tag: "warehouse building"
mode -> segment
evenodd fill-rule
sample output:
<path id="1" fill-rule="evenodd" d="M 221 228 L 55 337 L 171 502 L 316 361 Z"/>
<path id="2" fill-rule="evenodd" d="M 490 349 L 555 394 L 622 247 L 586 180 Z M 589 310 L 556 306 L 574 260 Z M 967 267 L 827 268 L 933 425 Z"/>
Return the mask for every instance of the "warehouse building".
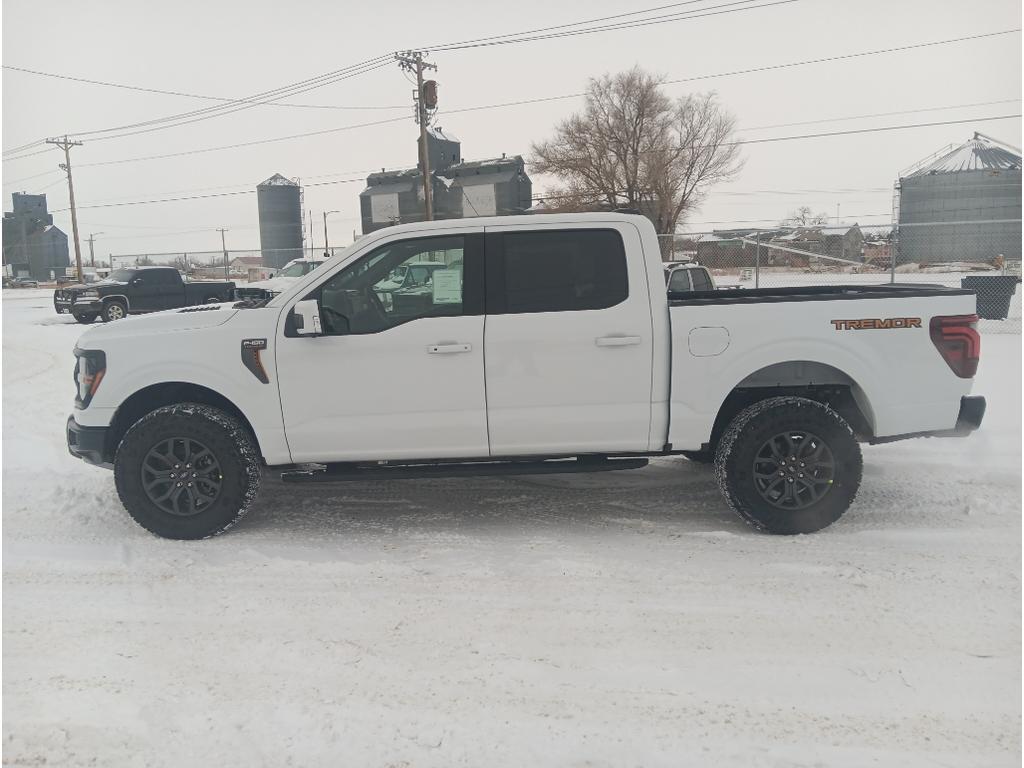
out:
<path id="1" fill-rule="evenodd" d="M 67 235 L 53 224 L 53 215 L 48 213 L 45 194 L 34 195 L 21 193 L 12 193 L 12 211 L 4 213 L 2 231 L 2 252 L 5 271 L 16 277 L 30 277 L 39 281 L 49 281 L 60 275 L 65 275 L 70 264 Z"/>
<path id="2" fill-rule="evenodd" d="M 998 257 L 1021 260 L 1021 155 L 1019 150 L 977 132 L 970 140 L 958 146 L 941 150 L 902 173 L 895 187 L 894 206 L 897 210 L 898 238 L 896 247 L 898 263 L 994 262 Z"/>
<path id="3" fill-rule="evenodd" d="M 469 162 L 462 161 L 460 140 L 436 127 L 427 130 L 427 144 L 431 175 L 434 219 L 449 219 L 524 213 L 531 206 L 532 184 L 525 170 L 525 163 L 521 155 Z M 424 220 L 424 195 L 422 175 L 419 167 L 395 171 L 383 171 L 368 176 L 365 189 L 360 194 L 361 221 L 364 234 L 395 224 Z"/>

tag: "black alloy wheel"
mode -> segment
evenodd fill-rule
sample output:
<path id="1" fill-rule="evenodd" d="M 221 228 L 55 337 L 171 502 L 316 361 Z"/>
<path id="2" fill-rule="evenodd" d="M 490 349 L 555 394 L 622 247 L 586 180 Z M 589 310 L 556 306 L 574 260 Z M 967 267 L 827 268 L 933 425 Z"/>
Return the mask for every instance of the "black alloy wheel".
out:
<path id="1" fill-rule="evenodd" d="M 189 516 L 198 514 L 204 511 L 217 500 L 220 494 L 223 477 L 218 460 L 209 448 L 195 439 L 184 437 L 174 437 L 156 444 L 148 451 L 141 465 L 141 479 L 143 488 L 150 501 L 162 511 L 178 516 Z"/>

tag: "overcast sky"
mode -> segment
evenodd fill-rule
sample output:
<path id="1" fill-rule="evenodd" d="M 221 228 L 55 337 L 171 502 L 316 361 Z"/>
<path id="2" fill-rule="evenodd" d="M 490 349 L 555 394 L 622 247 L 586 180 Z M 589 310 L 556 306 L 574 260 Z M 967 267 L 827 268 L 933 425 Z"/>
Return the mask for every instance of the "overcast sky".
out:
<path id="1" fill-rule="evenodd" d="M 654 0 L 625 4 L 620 0 L 414 3 L 404 2 L 180 0 L 174 3 L 3 0 L 3 64 L 63 75 L 229 98 L 242 98 L 394 51 L 561 24 L 665 4 Z M 776 221 L 802 203 L 848 222 L 884 223 L 890 210 L 892 184 L 900 170 L 947 144 L 963 142 L 978 130 L 1020 147 L 1021 121 L 975 119 L 1021 112 L 1021 36 L 1016 33 L 950 45 L 664 86 L 670 95 L 715 89 L 747 139 L 972 118 L 964 124 L 744 146 L 746 168 L 735 182 L 715 188 L 702 208 L 689 214 L 686 228 L 695 232 L 755 220 Z M 261 106 L 179 127 L 106 141 L 90 138 L 72 151 L 81 236 L 97 231 L 97 255 L 220 249 L 219 227 L 226 227 L 229 249 L 259 247 L 255 194 L 121 207 L 92 207 L 114 202 L 247 190 L 275 172 L 313 182 L 356 180 L 305 189 L 305 205 L 315 215 L 315 242 L 322 247 L 321 212 L 331 209 L 331 240 L 346 245 L 358 227 L 358 194 L 367 171 L 415 165 L 417 129 L 411 118 L 411 87 L 397 66 L 389 66 L 290 98 L 295 103 L 342 107 L 399 107 L 394 109 L 322 109 Z M 441 109 L 436 123 L 460 138 L 465 159 L 525 153 L 582 103 L 580 98 L 452 114 L 445 110 L 580 92 L 589 77 L 639 65 L 673 80 L 1020 28 L 1020 0 L 974 0 L 970 4 L 924 0 L 798 0 L 792 3 L 684 21 L 529 43 L 436 53 Z M 2 143 L 5 150 L 59 133 L 93 131 L 207 107 L 213 102 L 60 80 L 4 69 Z M 3 163 L 4 210 L 9 210 L 11 191 L 46 192 L 51 211 L 67 208 L 67 188 L 56 166 L 63 154 L 54 148 L 47 153 Z M 310 137 L 171 158 L 89 167 L 94 163 L 189 151 L 393 118 L 407 120 Z M 58 211 L 54 220 L 71 236 L 70 214 Z M 726 0 L 703 0 L 677 10 L 723 5 Z M 534 194 L 544 191 L 544 179 L 534 178 Z"/>

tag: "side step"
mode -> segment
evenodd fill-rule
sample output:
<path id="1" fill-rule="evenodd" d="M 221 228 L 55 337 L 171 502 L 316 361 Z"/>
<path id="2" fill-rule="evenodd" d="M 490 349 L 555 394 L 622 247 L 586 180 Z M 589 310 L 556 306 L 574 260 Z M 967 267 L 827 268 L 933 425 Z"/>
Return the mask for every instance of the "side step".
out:
<path id="1" fill-rule="evenodd" d="M 284 483 L 322 483 L 437 478 L 582 473 L 638 469 L 647 466 L 650 461 L 646 458 L 630 458 L 608 459 L 601 457 L 584 457 L 586 458 L 535 461 L 504 461 L 440 464 L 345 464 L 314 465 L 310 468 L 300 468 L 283 471 L 280 476 Z"/>

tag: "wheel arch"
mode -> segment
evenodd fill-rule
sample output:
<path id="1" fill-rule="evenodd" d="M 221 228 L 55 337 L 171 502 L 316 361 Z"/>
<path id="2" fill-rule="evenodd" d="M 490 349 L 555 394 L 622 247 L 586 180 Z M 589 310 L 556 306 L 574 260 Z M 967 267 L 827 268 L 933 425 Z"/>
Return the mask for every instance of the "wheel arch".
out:
<path id="1" fill-rule="evenodd" d="M 709 445 L 713 449 L 728 425 L 739 412 L 756 402 L 781 395 L 796 395 L 823 403 L 839 413 L 851 426 L 859 439 L 869 439 L 874 435 L 875 417 L 866 393 L 855 378 L 833 365 L 811 360 L 790 360 L 764 366 L 748 374 L 735 384 L 721 403 L 712 428 Z"/>
<path id="2" fill-rule="evenodd" d="M 142 388 L 128 397 L 118 406 L 108 428 L 105 443 L 105 453 L 107 458 L 112 461 L 121 440 L 130 427 L 147 414 L 164 406 L 187 402 L 194 402 L 212 406 L 231 414 L 239 420 L 250 434 L 258 449 L 260 449 L 259 440 L 255 430 L 249 420 L 237 405 L 223 395 L 207 387 L 189 382 L 162 382 Z"/>

